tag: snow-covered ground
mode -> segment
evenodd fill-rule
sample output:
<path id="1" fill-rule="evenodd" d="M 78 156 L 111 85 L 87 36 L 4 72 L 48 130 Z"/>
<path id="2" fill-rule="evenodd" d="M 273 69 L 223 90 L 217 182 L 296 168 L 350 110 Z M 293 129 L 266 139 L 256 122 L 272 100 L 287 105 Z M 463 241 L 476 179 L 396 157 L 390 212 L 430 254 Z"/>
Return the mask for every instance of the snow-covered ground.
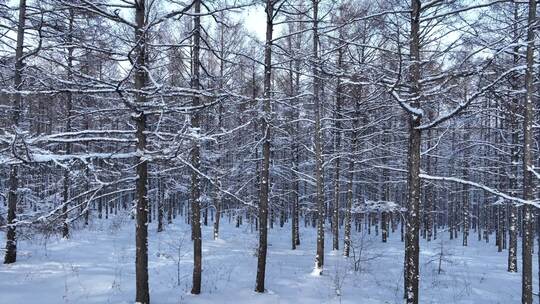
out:
<path id="1" fill-rule="evenodd" d="M 296 251 L 290 250 L 290 227 L 270 229 L 266 284 L 268 290 L 264 295 L 253 292 L 256 270 L 256 255 L 257 233 L 251 231 L 249 224 L 237 229 L 223 218 L 220 240 L 212 240 L 211 226 L 203 227 L 203 294 L 196 296 L 190 295 L 192 263 L 192 250 L 189 228 L 179 217 L 175 224 L 167 226 L 164 232 L 156 233 L 155 223 L 150 224 L 149 245 L 149 267 L 151 303 L 298 303 L 402 303 L 403 268 L 403 245 L 399 239 L 399 233 L 391 234 L 388 243 L 383 244 L 378 236 L 355 233 L 355 256 L 361 256 L 358 271 L 354 271 L 354 258 L 343 258 L 342 252 L 331 252 L 331 235 L 327 233 L 325 270 L 322 276 L 311 275 L 314 263 L 315 241 L 315 229 L 301 227 L 301 245 Z M 71 240 L 35 238 L 30 240 L 20 240 L 17 264 L 0 266 L 0 303 L 24 304 L 29 303 L 133 303 L 135 294 L 134 269 L 134 225 L 132 220 L 120 216 L 111 220 L 95 221 L 89 229 L 73 231 Z M 421 303 L 500 303 L 520 303 L 520 273 L 512 274 L 506 272 L 507 251 L 498 254 L 495 245 L 471 239 L 469 247 L 462 247 L 460 239 L 450 242 L 446 233 L 441 238 L 428 244 L 422 240 L 421 263 Z M 442 273 L 438 274 L 440 246 L 443 246 Z M 0 238 L 1 245 L 5 243 L 3 234 Z"/>

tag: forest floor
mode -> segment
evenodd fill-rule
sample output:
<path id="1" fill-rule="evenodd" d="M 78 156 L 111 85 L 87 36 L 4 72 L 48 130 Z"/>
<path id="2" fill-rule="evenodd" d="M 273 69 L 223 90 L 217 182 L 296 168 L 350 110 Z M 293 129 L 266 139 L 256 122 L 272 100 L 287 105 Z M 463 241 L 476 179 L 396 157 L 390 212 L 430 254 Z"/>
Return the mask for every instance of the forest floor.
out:
<path id="1" fill-rule="evenodd" d="M 203 226 L 203 272 L 202 295 L 190 296 L 192 263 L 192 248 L 190 240 L 190 228 L 178 218 L 176 223 L 165 227 L 165 231 L 157 233 L 155 223 L 149 225 L 149 271 L 151 302 L 156 304 L 169 303 L 235 303 L 239 304 L 274 303 L 402 303 L 403 267 L 403 244 L 398 231 L 390 235 L 388 243 L 382 243 L 378 235 L 355 232 L 355 253 L 359 268 L 354 270 L 354 258 L 344 258 L 341 251 L 331 251 L 331 234 L 326 235 L 325 269 L 322 276 L 313 275 L 315 244 L 315 229 L 301 227 L 301 244 L 296 251 L 290 250 L 290 226 L 269 229 L 269 241 L 266 282 L 267 293 L 258 294 L 253 291 L 256 273 L 256 259 L 257 233 L 251 230 L 249 224 L 237 229 L 223 218 L 220 239 L 212 241 L 212 228 Z M 106 220 L 96 220 L 85 230 L 73 230 L 71 239 L 65 240 L 55 237 L 37 237 L 19 240 L 18 262 L 12 265 L 0 265 L 0 303 L 22 304 L 77 303 L 133 303 L 135 294 L 134 235 L 134 223 L 125 216 Z M 422 240 L 421 248 L 421 303 L 473 303 L 477 304 L 520 303 L 521 273 L 507 273 L 507 250 L 499 254 L 493 243 L 478 242 L 473 233 L 468 247 L 461 246 L 461 238 L 450 241 L 446 232 L 439 239 L 428 243 Z M 5 243 L 3 233 L 0 237 L 1 244 Z M 438 272 L 440 259 L 442 272 Z"/>

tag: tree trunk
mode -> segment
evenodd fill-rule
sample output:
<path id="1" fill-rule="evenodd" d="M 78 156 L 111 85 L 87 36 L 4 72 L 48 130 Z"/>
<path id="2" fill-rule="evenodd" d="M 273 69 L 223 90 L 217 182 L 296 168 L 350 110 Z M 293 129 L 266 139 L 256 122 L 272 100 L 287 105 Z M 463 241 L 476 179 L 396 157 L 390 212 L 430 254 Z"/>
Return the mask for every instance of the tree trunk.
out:
<path id="1" fill-rule="evenodd" d="M 332 223 L 333 245 L 333 250 L 339 250 L 339 212 L 340 190 L 340 162 L 341 158 L 337 155 L 335 162 L 334 192 L 334 203 L 332 209 Z M 341 79 L 342 78 L 338 77 L 337 82 L 336 94 L 335 121 L 335 153 L 340 153 L 341 149 L 341 117 L 342 91 L 342 86 Z M 338 48 L 338 69 L 342 69 L 342 62 L 343 52 L 342 48 Z"/>
<path id="2" fill-rule="evenodd" d="M 136 302 L 146 304 L 150 303 L 148 280 L 148 210 L 147 192 L 148 163 L 144 156 L 146 145 L 146 137 L 145 133 L 146 123 L 146 115 L 143 110 L 138 109 L 136 115 L 133 116 L 136 122 L 136 132 L 138 157 L 136 166 L 137 174 L 136 191 L 137 195 L 136 210 Z M 135 20 L 136 24 L 135 35 L 135 40 L 137 44 L 135 51 L 136 56 L 135 69 L 136 71 L 135 76 L 136 102 L 142 104 L 146 102 L 146 96 L 141 92 L 145 87 L 147 82 L 146 61 L 147 57 L 146 50 L 146 31 L 145 33 L 146 22 L 145 18 L 146 14 L 145 1 L 138 1 L 136 4 L 136 11 Z"/>
<path id="3" fill-rule="evenodd" d="M 261 293 L 265 291 L 265 278 L 267 247 L 267 232 L 269 189 L 269 176 L 271 128 L 270 122 L 271 116 L 271 84 L 272 62 L 271 58 L 272 54 L 272 39 L 274 11 L 274 0 L 266 0 L 266 39 L 265 43 L 264 68 L 264 114 L 262 122 L 262 130 L 264 135 L 263 148 L 263 161 L 260 175 L 261 181 L 260 180 L 259 221 L 259 236 L 258 257 L 256 281 L 255 291 Z"/>
<path id="4" fill-rule="evenodd" d="M 352 152 L 350 156 L 348 172 L 347 198 L 346 205 L 345 217 L 344 238 L 344 256 L 349 257 L 350 253 L 350 249 L 352 245 L 351 236 L 352 207 L 354 195 L 354 179 L 355 161 L 354 152 L 358 150 L 357 137 L 357 130 L 359 127 L 360 104 L 362 97 L 362 86 L 359 87 L 360 96 L 355 100 L 354 105 L 354 110 L 351 137 L 351 144 Z M 361 227 L 361 223 L 359 226 Z"/>
<path id="5" fill-rule="evenodd" d="M 87 226 L 88 226 L 89 222 L 89 218 L 90 214 L 89 213 L 90 205 L 90 201 L 87 200 L 84 206 L 84 225 Z M 85 189 L 87 192 L 90 188 L 89 175 L 89 170 L 88 165 L 87 168 L 85 170 Z"/>
<path id="6" fill-rule="evenodd" d="M 215 210 L 216 208 L 215 214 L 213 230 L 213 236 L 214 240 L 219 238 L 219 229 L 221 214 L 221 195 L 218 189 L 215 194 Z M 216 181 L 218 185 L 220 184 L 219 180 Z"/>
<path id="7" fill-rule="evenodd" d="M 321 139 L 320 103 L 320 98 L 319 53 L 318 49 L 319 45 L 318 22 L 318 2 L 321 0 L 313 0 L 313 49 L 312 53 L 314 62 L 312 67 L 313 71 L 313 99 L 315 115 L 315 128 L 314 135 L 316 166 L 315 170 L 316 188 L 317 223 L 317 246 L 315 266 L 316 270 L 319 274 L 322 274 L 324 263 L 324 250 L 325 210 L 323 182 L 322 152 Z"/>
<path id="8" fill-rule="evenodd" d="M 64 169 L 63 188 L 62 219 L 63 218 L 62 234 L 63 238 L 69 238 L 68 212 L 68 206 L 70 193 L 69 184 L 69 177 L 70 173 L 69 169 Z M 72 82 L 73 57 L 73 53 L 74 49 L 72 45 L 73 36 L 72 38 L 73 28 L 74 18 L 75 18 L 73 9 L 69 9 L 69 22 L 67 40 L 66 42 L 68 46 L 67 67 L 68 80 Z M 72 130 L 71 112 L 72 112 L 73 97 L 71 92 L 67 92 L 66 108 L 66 112 L 67 117 L 66 122 L 66 132 L 71 132 Z M 71 154 L 72 148 L 72 144 L 68 142 L 65 144 L 66 154 Z"/>
<path id="9" fill-rule="evenodd" d="M 424 224 L 425 226 L 424 228 L 426 232 L 426 238 L 429 243 L 432 239 L 433 235 L 433 219 L 435 199 L 434 192 L 434 188 L 431 184 L 427 184 L 425 192 L 425 205 L 424 216 L 425 220 Z M 426 157 L 426 172 L 431 175 L 432 171 L 432 157 L 428 154 Z M 427 136 L 427 142 L 431 143 L 433 130 L 429 128 Z"/>
<path id="10" fill-rule="evenodd" d="M 463 187 L 463 194 L 462 198 L 463 206 L 462 208 L 463 214 L 462 213 L 463 218 L 462 245 L 467 247 L 468 241 L 470 221 L 470 210 L 469 185 L 464 184 Z M 464 180 L 468 180 L 469 174 L 469 166 L 467 157 L 465 152 L 463 158 L 462 173 Z M 464 136 L 463 141 L 466 146 L 470 138 L 468 128 L 468 124 L 465 124 L 464 129 Z M 466 92 L 465 95 L 466 98 Z"/>
<path id="11" fill-rule="evenodd" d="M 6 243 L 6 250 L 4 259 L 4 263 L 8 264 L 16 262 L 17 253 L 16 220 L 16 216 L 18 196 L 18 186 L 19 182 L 17 165 L 11 165 L 10 168 L 9 182 L 8 199 Z M 14 87 L 16 91 L 20 91 L 22 88 L 22 70 L 24 66 L 23 58 L 24 36 L 26 17 L 26 0 L 20 0 L 19 5 L 19 17 L 17 31 L 17 35 L 14 78 Z M 19 93 L 15 93 L 13 105 L 12 123 L 15 133 L 18 127 L 22 109 L 22 95 Z"/>
<path id="12" fill-rule="evenodd" d="M 215 216 L 213 226 L 213 238 L 214 240 L 219 238 L 219 229 L 221 213 L 221 207 L 222 202 L 221 197 L 221 174 L 222 156 L 218 154 L 216 162 L 216 180 L 215 178 L 216 187 L 214 187 L 214 196 Z M 220 71 L 219 85 L 219 89 L 222 90 L 224 89 L 225 55 L 225 39 L 224 35 L 225 29 L 225 25 L 221 24 L 220 27 Z M 222 116 L 223 112 L 223 106 L 221 102 L 218 106 L 218 114 L 217 112 L 218 120 L 218 130 L 221 130 L 223 126 Z M 217 144 L 217 150 L 219 154 L 222 150 L 221 140 Z M 223 17 L 222 12 L 220 15 L 221 19 Z"/>
<path id="13" fill-rule="evenodd" d="M 158 176 L 157 178 L 158 186 L 158 196 L 157 203 L 158 221 L 157 232 L 162 232 L 163 230 L 163 222 L 165 203 L 165 191 L 162 179 Z"/>
<path id="14" fill-rule="evenodd" d="M 191 203 L 192 217 L 191 224 L 193 240 L 193 253 L 194 259 L 193 278 L 191 294 L 200 294 L 201 290 L 202 264 L 202 242 L 200 212 L 200 198 L 201 194 L 199 170 L 200 166 L 200 143 L 198 139 L 194 139 L 191 151 L 191 164 L 193 168 L 191 176 Z M 201 0 L 194 0 L 194 10 L 193 23 L 194 21 L 193 36 L 192 65 L 192 74 L 191 85 L 193 90 L 198 91 L 200 88 L 200 63 L 199 59 L 200 53 L 201 21 L 200 22 Z M 191 127 L 194 132 L 200 132 L 200 113 L 197 108 L 191 117 Z M 197 92 L 192 99 L 194 109 L 200 105 L 200 98 Z"/>
<path id="15" fill-rule="evenodd" d="M 295 108 L 292 112 L 292 116 L 291 120 L 295 121 L 291 126 L 289 131 L 292 137 L 291 157 L 292 159 L 292 170 L 291 174 L 292 182 L 292 205 L 291 216 L 292 220 L 291 227 L 291 240 L 292 250 L 295 250 L 298 245 L 300 245 L 299 228 L 299 199 L 300 193 L 299 178 L 298 174 L 300 157 L 299 144 L 300 138 L 299 109 L 300 105 L 299 100 L 296 96 L 299 94 L 300 88 L 300 60 L 296 57 L 289 62 L 289 78 L 290 94 L 294 101 Z M 293 49 L 292 34 L 300 29 L 292 28 L 293 24 L 291 23 L 289 27 L 288 47 L 292 50 Z M 301 38 L 297 36 L 294 47 L 297 51 L 301 49 Z"/>
<path id="16" fill-rule="evenodd" d="M 174 201 L 174 195 L 169 192 L 168 191 L 167 200 L 167 222 L 168 224 L 172 224 L 173 215 L 174 207 L 173 203 Z"/>
<path id="17" fill-rule="evenodd" d="M 348 258 L 350 254 L 351 240 L 351 231 L 352 211 L 351 213 L 353 199 L 354 177 L 354 172 L 355 162 L 352 156 L 349 163 L 347 193 L 347 198 L 345 216 L 344 239 L 344 256 Z M 356 133 L 354 130 L 353 135 L 353 142 L 352 146 L 355 147 L 356 137 Z"/>
<path id="18" fill-rule="evenodd" d="M 407 304 L 418 304 L 419 300 L 419 210 L 421 185 L 419 176 L 420 172 L 421 144 L 421 131 L 417 129 L 420 125 L 421 116 L 409 114 L 408 162 L 408 195 L 406 221 L 405 264 L 405 296 Z M 411 64 L 409 73 L 411 88 L 411 95 L 417 97 L 420 93 L 420 88 L 419 84 L 420 78 L 420 15 L 421 5 L 420 0 L 412 0 L 411 20 L 410 57 Z M 418 98 L 411 103 L 413 107 L 418 108 L 419 104 Z"/>
<path id="19" fill-rule="evenodd" d="M 526 96 L 523 117 L 524 115 L 523 130 L 524 134 L 523 147 L 523 199 L 529 201 L 533 199 L 533 178 L 531 170 L 533 166 L 532 157 L 533 132 L 532 128 L 533 120 L 533 100 L 534 90 L 533 86 L 534 50 L 534 44 L 536 20 L 536 0 L 530 0 L 529 3 L 527 36 L 527 51 L 526 53 L 527 67 L 525 78 L 526 90 Z M 533 226 L 533 212 L 531 204 L 523 204 L 523 226 L 522 249 L 522 304 L 529 304 L 533 302 L 532 297 L 532 260 Z"/>
<path id="20" fill-rule="evenodd" d="M 381 219 L 380 217 L 381 225 L 381 239 L 383 243 L 387 243 L 388 233 L 388 228 L 389 216 L 391 219 L 391 215 L 390 211 L 383 209 L 381 213 Z M 383 172 L 382 198 L 382 201 L 387 202 L 390 200 L 389 195 L 389 185 L 388 187 L 389 181 L 389 174 L 388 170 L 384 169 Z"/>
<path id="21" fill-rule="evenodd" d="M 508 272 L 518 272 L 517 257 L 517 207 L 513 202 L 509 202 L 509 239 L 508 262 Z M 517 98 L 513 98 L 511 102 L 510 118 L 512 147 L 511 150 L 511 164 L 519 164 L 519 152 L 518 147 L 519 141 L 519 137 L 517 117 L 516 117 L 519 112 L 519 101 Z M 509 186 L 511 195 L 515 197 L 518 195 L 517 190 L 518 185 L 517 182 L 518 166 L 513 165 L 510 172 Z M 514 25 L 513 29 L 514 35 L 514 43 L 519 43 L 519 34 L 518 23 L 519 17 L 518 4 L 514 3 Z M 513 65 L 518 66 L 520 57 L 518 44 L 516 45 L 513 50 Z M 519 88 L 519 73 L 514 73 L 512 80 L 512 89 L 515 93 Z"/>

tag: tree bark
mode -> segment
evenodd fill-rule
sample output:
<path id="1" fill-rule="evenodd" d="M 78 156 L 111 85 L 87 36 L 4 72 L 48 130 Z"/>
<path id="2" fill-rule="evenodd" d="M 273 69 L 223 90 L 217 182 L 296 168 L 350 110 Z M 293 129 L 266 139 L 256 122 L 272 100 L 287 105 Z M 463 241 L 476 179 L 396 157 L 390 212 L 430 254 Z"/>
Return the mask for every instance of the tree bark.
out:
<path id="1" fill-rule="evenodd" d="M 351 232 L 352 210 L 352 206 L 354 194 L 353 192 L 354 188 L 354 177 L 355 161 L 354 156 L 351 155 L 349 163 L 348 174 L 347 197 L 345 214 L 344 235 L 344 256 L 348 258 L 350 254 L 351 240 Z M 355 128 L 357 127 L 356 124 L 353 127 L 354 131 L 352 133 L 352 144 L 353 150 L 351 151 L 356 151 L 356 136 L 357 136 Z M 358 121 L 358 118 L 355 117 L 354 122 Z M 358 102 L 354 103 L 358 105 Z"/>
<path id="2" fill-rule="evenodd" d="M 294 108 L 291 114 L 291 120 L 296 122 L 290 124 L 289 132 L 292 139 L 291 148 L 291 172 L 292 186 L 291 221 L 291 247 L 293 251 L 300 244 L 299 233 L 299 179 L 298 175 L 299 165 L 299 146 L 298 142 L 299 140 L 300 126 L 298 121 L 299 115 L 298 106 L 299 108 L 299 100 L 297 97 L 299 90 L 299 76 L 300 62 L 297 58 L 293 58 L 289 63 L 288 80 L 290 97 L 293 97 L 294 103 Z M 293 34 L 295 31 L 291 22 L 289 25 L 289 35 L 287 38 L 288 48 L 292 50 L 295 49 L 300 49 L 300 45 L 301 39 L 297 38 L 294 47 L 292 40 Z"/>
<path id="3" fill-rule="evenodd" d="M 62 216 L 63 220 L 62 233 L 63 238 L 69 238 L 68 210 L 68 205 L 70 193 L 69 185 L 70 183 L 69 179 L 70 173 L 69 169 L 64 169 L 63 188 L 63 195 Z M 69 9 L 69 21 L 68 32 L 66 42 L 68 46 L 67 67 L 68 80 L 72 81 L 73 57 L 73 53 L 74 49 L 72 45 L 73 37 L 72 38 L 74 19 L 75 17 L 73 9 Z M 72 132 L 72 123 L 71 119 L 73 100 L 73 96 L 71 92 L 67 92 L 66 109 L 66 113 L 67 117 L 66 122 L 66 132 Z M 68 142 L 65 144 L 66 154 L 71 154 L 72 148 L 72 144 Z"/>
<path id="4" fill-rule="evenodd" d="M 157 232 L 162 232 L 163 230 L 163 220 L 164 216 L 165 200 L 165 188 L 163 184 L 163 180 L 158 175 L 157 177 L 158 188 L 157 209 L 158 215 L 157 220 L 158 218 Z"/>
<path id="5" fill-rule="evenodd" d="M 148 208 L 147 191 L 148 169 L 148 162 L 144 157 L 146 146 L 146 137 L 145 133 L 146 123 L 146 115 L 142 109 L 138 109 L 134 117 L 136 125 L 137 150 L 138 154 L 136 167 L 137 173 L 136 191 L 137 195 L 136 208 L 136 302 L 146 304 L 150 303 L 148 280 Z M 136 99 L 137 103 L 142 104 L 146 103 L 146 96 L 142 91 L 146 85 L 148 76 L 145 68 L 147 58 L 146 49 L 146 5 L 145 0 L 135 2 L 135 20 L 136 24 L 135 33 L 135 40 L 137 44 L 135 50 L 136 57 L 135 66 L 135 79 Z"/>
<path id="6" fill-rule="evenodd" d="M 222 158 L 220 154 L 218 154 L 216 162 L 216 176 L 215 182 L 218 187 L 214 187 L 214 195 L 215 215 L 213 227 L 213 236 L 214 240 L 219 238 L 219 229 L 221 213 L 221 207 L 222 202 L 221 195 L 221 172 Z M 219 89 L 223 91 L 224 85 L 225 59 L 225 25 L 220 25 L 220 68 Z M 223 120 L 222 122 L 223 106 L 221 102 L 218 106 L 218 130 L 222 130 Z M 222 149 L 221 140 L 217 144 L 217 149 L 218 153 L 222 153 Z M 222 12 L 220 17 L 223 18 Z"/>
<path id="7" fill-rule="evenodd" d="M 198 139 L 195 139 L 191 151 L 191 163 L 194 169 L 191 175 L 191 199 L 192 219 L 191 224 L 193 240 L 193 253 L 194 259 L 193 278 L 191 294 L 200 294 L 201 290 L 202 266 L 202 243 L 200 211 L 200 197 L 201 193 L 200 178 L 198 171 L 200 167 L 200 143 Z M 193 90 L 198 91 L 200 88 L 200 48 L 201 26 L 200 16 L 201 8 L 201 0 L 194 0 L 194 10 L 193 23 L 194 21 L 193 36 L 192 65 L 192 74 L 191 85 Z M 196 133 L 200 131 L 200 115 L 199 110 L 195 110 L 191 117 L 191 127 Z M 195 108 L 200 105 L 200 98 L 197 92 L 192 99 L 192 106 Z"/>
<path id="8" fill-rule="evenodd" d="M 319 45 L 318 20 L 318 6 L 319 0 L 312 0 L 313 10 L 313 48 L 312 52 L 313 60 L 313 97 L 315 120 L 315 128 L 314 135 L 316 166 L 315 170 L 316 188 L 317 223 L 317 246 L 315 264 L 316 271 L 320 274 L 322 274 L 324 263 L 324 248 L 325 212 L 325 205 L 324 200 L 322 156 L 320 106 L 320 92 L 319 53 L 318 49 Z"/>
<path id="9" fill-rule="evenodd" d="M 463 211 L 462 218 L 463 216 L 462 246 L 468 246 L 468 240 L 470 224 L 470 208 L 469 185 L 463 185 L 462 202 L 463 202 L 462 213 Z M 462 174 L 464 179 L 468 181 L 469 175 L 469 167 L 468 158 L 465 152 L 463 156 Z M 463 141 L 465 145 L 468 145 L 468 141 L 470 140 L 468 124 L 465 124 L 464 128 Z"/>
<path id="10" fill-rule="evenodd" d="M 22 109 L 22 94 L 18 93 L 22 88 L 22 71 L 24 67 L 23 54 L 26 14 L 26 0 L 20 0 L 19 5 L 19 17 L 17 29 L 17 35 L 14 78 L 14 88 L 16 92 L 14 95 L 13 104 L 12 124 L 15 132 L 18 132 L 18 127 Z M 7 224 L 6 241 L 6 249 L 3 263 L 8 264 L 16 262 L 17 253 L 16 220 L 16 216 L 18 197 L 18 186 L 19 182 L 17 165 L 10 165 L 8 199 Z"/>
<path id="11" fill-rule="evenodd" d="M 508 262 L 508 272 L 518 272 L 517 257 L 517 207 L 513 202 L 509 202 L 509 239 Z M 511 153 L 511 164 L 519 164 L 519 152 L 518 147 L 519 141 L 519 137 L 517 117 L 516 117 L 519 112 L 519 102 L 518 98 L 513 98 L 511 102 L 510 118 L 511 132 L 511 140 L 512 144 Z M 518 44 L 519 40 L 519 34 L 518 23 L 519 17 L 518 4 L 514 3 L 514 21 L 513 30 L 514 36 L 513 40 L 516 45 L 513 50 L 513 65 L 518 66 L 520 57 Z M 510 172 L 509 186 L 511 195 L 515 197 L 518 195 L 517 190 L 518 186 L 517 181 L 517 177 L 519 166 L 513 165 Z M 519 88 L 518 82 L 519 80 L 519 75 L 516 71 L 512 78 L 512 91 L 516 92 Z"/>
<path id="12" fill-rule="evenodd" d="M 391 211 L 388 211 L 383 209 L 381 213 L 381 239 L 383 243 L 387 243 L 388 233 L 388 228 L 389 216 L 391 220 Z M 382 199 L 384 202 L 388 202 L 390 198 L 389 195 L 389 173 L 387 169 L 383 170 L 383 180 Z"/>
<path id="13" fill-rule="evenodd" d="M 333 250 L 339 250 L 339 212 L 340 190 L 340 170 L 341 158 L 336 155 L 335 165 L 334 188 L 334 198 L 332 210 L 332 223 L 333 245 Z M 335 128 L 335 153 L 340 153 L 341 149 L 341 107 L 343 96 L 341 78 L 338 76 L 336 89 Z M 343 52 L 342 48 L 338 48 L 338 69 L 342 69 L 342 62 Z"/>
<path id="14" fill-rule="evenodd" d="M 532 128 L 533 120 L 533 100 L 534 90 L 533 85 L 534 77 L 533 73 L 534 65 L 534 46 L 536 19 L 536 0 L 529 0 L 528 20 L 526 61 L 527 67 L 525 76 L 526 94 L 525 103 L 523 117 L 524 115 L 523 130 L 524 134 L 523 147 L 523 199 L 527 201 L 532 200 L 534 189 L 532 171 L 533 163 L 532 156 L 533 132 Z M 533 212 L 531 204 L 523 204 L 523 213 L 522 262 L 522 304 L 529 304 L 533 302 L 532 297 L 532 263 L 533 229 Z"/>
<path id="15" fill-rule="evenodd" d="M 420 116 L 409 114 L 408 163 L 408 195 L 406 220 L 405 265 L 405 298 L 407 304 L 418 304 L 419 300 L 419 228 L 420 224 L 419 219 L 419 213 L 421 184 L 419 176 L 420 172 L 421 146 L 421 131 L 417 128 L 420 126 L 421 118 Z M 420 0 L 412 0 L 411 13 L 410 61 L 411 63 L 409 73 L 412 96 L 418 97 L 420 93 L 420 37 L 420 16 L 421 4 Z M 419 102 L 417 98 L 410 105 L 418 109 Z"/>
<path id="16" fill-rule="evenodd" d="M 266 0 L 266 35 L 264 61 L 264 106 L 263 104 L 264 115 L 262 121 L 262 129 L 264 137 L 263 146 L 263 158 L 260 176 L 259 225 L 259 236 L 258 257 L 256 281 L 255 291 L 261 293 L 265 292 L 265 273 L 266 269 L 268 216 L 269 184 L 270 145 L 271 135 L 271 127 L 270 123 L 271 115 L 271 98 L 272 48 L 272 44 L 274 9 L 274 0 Z"/>
<path id="17" fill-rule="evenodd" d="M 352 127 L 351 138 L 351 149 L 352 153 L 349 157 L 348 180 L 347 189 L 347 195 L 345 215 L 344 232 L 344 256 L 349 257 L 350 253 L 350 249 L 352 245 L 351 234 L 352 211 L 352 207 L 354 196 L 354 182 L 355 158 L 354 153 L 358 148 L 357 138 L 360 119 L 359 120 L 360 110 L 360 105 L 362 98 L 362 86 L 359 86 L 358 91 L 360 92 L 358 98 L 352 99 L 356 101 L 354 101 L 354 107 Z"/>

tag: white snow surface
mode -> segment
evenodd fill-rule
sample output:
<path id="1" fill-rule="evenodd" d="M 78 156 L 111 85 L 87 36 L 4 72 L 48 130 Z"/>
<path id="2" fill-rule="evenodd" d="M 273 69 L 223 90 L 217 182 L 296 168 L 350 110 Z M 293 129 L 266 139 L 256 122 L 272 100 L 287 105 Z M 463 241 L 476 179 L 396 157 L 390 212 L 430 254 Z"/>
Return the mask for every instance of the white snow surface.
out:
<path id="1" fill-rule="evenodd" d="M 316 229 L 301 225 L 301 244 L 297 250 L 290 250 L 290 226 L 270 228 L 266 280 L 267 293 L 255 294 L 257 232 L 251 230 L 249 224 L 237 229 L 223 217 L 219 240 L 213 240 L 211 223 L 203 228 L 203 272 L 202 295 L 191 296 L 192 248 L 190 237 L 190 227 L 179 217 L 162 232 L 157 234 L 155 221 L 149 225 L 149 274 L 151 303 L 232 303 L 243 304 L 266 303 L 403 303 L 403 244 L 398 231 L 390 235 L 388 243 L 382 243 L 372 227 L 371 235 L 354 231 L 355 255 L 362 254 L 359 271 L 354 271 L 354 258 L 343 258 L 341 251 L 331 251 L 331 233 L 326 234 L 326 247 L 325 266 L 322 276 L 312 276 L 316 244 Z M 95 220 L 87 229 L 73 230 L 71 239 L 35 237 L 19 240 L 18 260 L 14 265 L 0 265 L 0 303 L 24 304 L 29 303 L 134 303 L 135 290 L 134 237 L 135 223 L 123 215 L 107 220 Z M 468 247 L 462 247 L 460 238 L 450 241 L 447 233 L 440 234 L 438 239 L 429 243 L 422 240 L 420 292 L 421 303 L 444 303 L 507 304 L 520 302 L 521 273 L 507 273 L 507 250 L 498 253 L 493 243 L 478 242 L 472 230 Z M 441 243 L 445 253 L 442 263 L 442 274 L 437 273 Z M 1 234 L 0 241 L 5 244 L 5 235 Z M 178 285 L 178 268 L 181 280 Z"/>

